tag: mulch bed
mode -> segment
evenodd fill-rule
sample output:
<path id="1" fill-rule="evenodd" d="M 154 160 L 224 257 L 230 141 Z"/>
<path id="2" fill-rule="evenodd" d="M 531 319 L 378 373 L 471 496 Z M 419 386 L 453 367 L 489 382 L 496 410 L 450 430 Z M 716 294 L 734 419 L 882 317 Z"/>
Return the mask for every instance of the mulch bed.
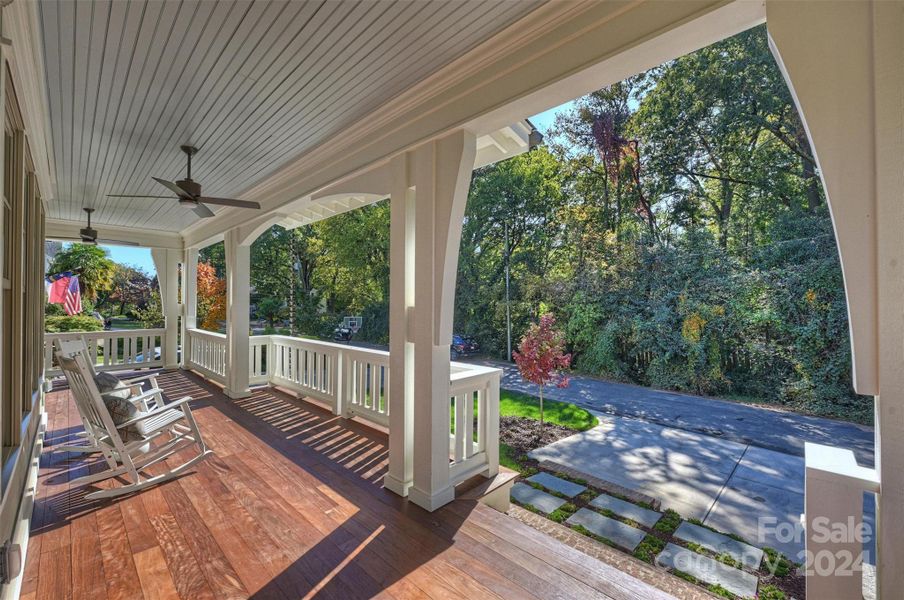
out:
<path id="1" fill-rule="evenodd" d="M 525 453 L 575 434 L 574 430 L 554 424 L 545 423 L 542 430 L 538 421 L 523 417 L 506 416 L 500 418 L 500 440 L 520 452 Z"/>

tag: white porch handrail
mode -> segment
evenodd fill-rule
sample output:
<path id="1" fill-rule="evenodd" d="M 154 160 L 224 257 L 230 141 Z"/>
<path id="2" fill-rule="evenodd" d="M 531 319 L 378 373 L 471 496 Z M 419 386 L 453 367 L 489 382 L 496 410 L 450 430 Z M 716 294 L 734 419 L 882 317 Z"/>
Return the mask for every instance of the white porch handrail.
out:
<path id="1" fill-rule="evenodd" d="M 211 379 L 220 383 L 225 383 L 227 364 L 227 340 L 224 334 L 198 329 L 187 329 L 185 333 L 187 339 L 183 341 L 183 347 L 187 348 L 185 364 L 187 368 L 198 371 Z"/>
<path id="2" fill-rule="evenodd" d="M 52 377 L 62 375 L 62 371 L 56 363 L 54 355 L 54 345 L 59 341 L 84 339 L 96 371 L 107 371 L 131 368 L 145 368 L 162 367 L 166 361 L 164 340 L 165 328 L 150 329 L 117 330 L 109 331 L 44 333 L 44 351 L 45 377 Z M 159 357 L 156 356 L 159 348 Z"/>

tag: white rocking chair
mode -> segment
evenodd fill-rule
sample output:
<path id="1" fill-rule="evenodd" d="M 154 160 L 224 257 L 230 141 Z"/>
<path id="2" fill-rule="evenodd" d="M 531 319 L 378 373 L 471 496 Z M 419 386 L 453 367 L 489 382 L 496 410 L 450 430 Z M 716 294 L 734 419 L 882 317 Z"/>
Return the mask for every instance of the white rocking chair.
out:
<path id="1" fill-rule="evenodd" d="M 147 412 L 118 425 L 113 420 L 94 381 L 89 364 L 81 352 L 69 357 L 58 352 L 57 359 L 68 381 L 80 413 L 84 418 L 89 437 L 95 440 L 109 468 L 101 472 L 78 478 L 70 482 L 75 487 L 122 475 L 126 476 L 131 482 L 123 486 L 96 491 L 86 495 L 87 499 L 107 498 L 135 492 L 168 480 L 179 475 L 213 453 L 205 445 L 200 431 L 189 406 L 191 396 L 167 405 L 161 404 Z M 144 473 L 147 468 L 161 462 L 184 449 L 193 446 L 197 447 L 197 454 L 182 464 L 163 473 L 150 476 Z M 125 432 L 138 434 L 139 439 L 126 442 L 122 437 Z"/>
<path id="2" fill-rule="evenodd" d="M 162 391 L 157 384 L 157 374 L 142 376 L 122 381 L 131 389 L 131 396 L 128 400 L 145 412 L 163 404 Z M 77 437 L 84 438 L 87 443 L 72 444 L 62 445 L 54 448 L 52 452 L 94 453 L 102 450 L 92 436 L 84 415 L 79 412 L 85 431 L 77 433 Z M 86 343 L 82 337 L 56 341 L 59 352 L 68 357 L 81 353 L 85 358 L 92 376 L 97 375 Z M 151 390 L 144 392 L 141 385 L 145 380 L 151 384 Z"/>

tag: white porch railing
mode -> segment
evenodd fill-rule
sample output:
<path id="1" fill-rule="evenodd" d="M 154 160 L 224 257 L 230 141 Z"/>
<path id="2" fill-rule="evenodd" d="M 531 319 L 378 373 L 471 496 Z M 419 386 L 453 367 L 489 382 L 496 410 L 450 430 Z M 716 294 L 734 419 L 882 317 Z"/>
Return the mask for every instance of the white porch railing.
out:
<path id="1" fill-rule="evenodd" d="M 335 413 L 348 417 L 358 417 L 384 427 L 389 427 L 390 362 L 388 352 L 328 342 L 276 335 L 249 337 L 249 383 L 276 385 L 328 403 Z M 492 476 L 498 471 L 499 403 L 500 369 L 453 362 L 451 366 L 449 447 L 450 479 L 454 485 L 478 473 L 487 472 Z M 60 373 L 53 361 L 53 340 L 83 336 L 99 370 L 164 366 L 163 329 L 106 332 L 45 334 L 46 370 L 51 377 Z M 227 335 L 198 329 L 189 329 L 183 341 L 186 366 L 219 383 L 225 383 L 227 370 Z"/>
<path id="2" fill-rule="evenodd" d="M 348 417 L 359 417 L 384 427 L 389 427 L 390 368 L 388 352 L 327 342 L 275 335 L 251 337 L 249 352 L 250 383 L 270 383 L 328 403 L 335 413 Z M 450 394 L 450 477 L 453 485 L 483 471 L 495 476 L 498 469 L 499 421 L 499 385 L 502 372 L 498 369 L 462 363 L 451 363 Z"/>
<path id="3" fill-rule="evenodd" d="M 499 390 L 501 370 L 493 368 L 453 362 L 450 386 L 451 407 L 450 454 L 450 478 L 453 486 L 489 468 L 488 476 L 494 476 L 498 471 L 499 431 Z"/>
<path id="4" fill-rule="evenodd" d="M 110 331 L 46 333 L 44 339 L 45 377 L 54 377 L 62 374 L 55 360 L 56 342 L 61 340 L 84 339 L 97 371 L 105 371 L 138 368 L 162 367 L 165 363 L 164 329 L 137 329 Z"/>
<path id="5" fill-rule="evenodd" d="M 203 374 L 211 379 L 220 383 L 225 383 L 227 363 L 226 355 L 227 351 L 226 335 L 199 329 L 190 329 L 186 331 L 186 340 L 183 340 L 183 347 L 187 349 L 186 366 Z"/>

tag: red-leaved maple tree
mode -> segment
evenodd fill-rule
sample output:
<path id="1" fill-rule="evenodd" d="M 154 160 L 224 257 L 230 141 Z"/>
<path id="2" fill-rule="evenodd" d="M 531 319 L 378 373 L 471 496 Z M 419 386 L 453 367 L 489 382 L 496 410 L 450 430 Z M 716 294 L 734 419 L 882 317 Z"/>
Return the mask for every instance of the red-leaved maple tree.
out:
<path id="1" fill-rule="evenodd" d="M 567 387 L 569 383 L 568 376 L 562 371 L 570 366 L 571 354 L 565 353 L 565 345 L 564 334 L 555 327 L 555 317 L 549 313 L 542 316 L 539 323 L 532 324 L 522 338 L 517 351 L 512 354 L 523 379 L 539 386 L 540 418 L 541 430 L 544 424 L 543 403 L 543 390 L 545 385 L 555 385 L 561 388 Z"/>

